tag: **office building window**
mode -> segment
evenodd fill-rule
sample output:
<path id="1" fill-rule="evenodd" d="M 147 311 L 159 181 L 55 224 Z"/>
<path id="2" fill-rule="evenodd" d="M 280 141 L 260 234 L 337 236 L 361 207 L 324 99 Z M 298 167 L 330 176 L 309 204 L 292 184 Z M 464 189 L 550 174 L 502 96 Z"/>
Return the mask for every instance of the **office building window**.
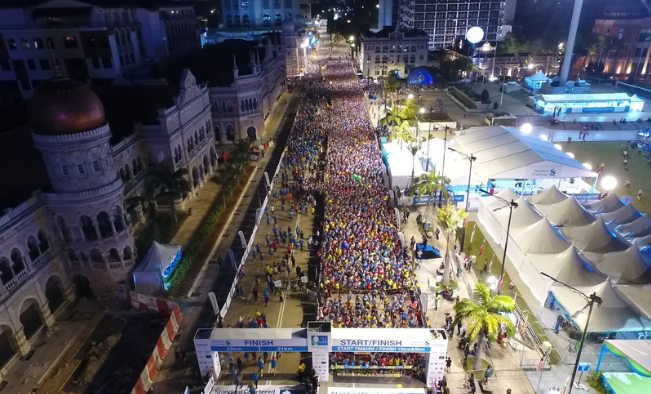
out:
<path id="1" fill-rule="evenodd" d="M 99 58 L 91 58 L 91 62 L 94 69 L 99 69 L 100 67 L 100 62 Z"/>
<path id="2" fill-rule="evenodd" d="M 23 49 L 30 49 L 31 47 L 31 46 L 28 40 L 23 38 L 22 40 L 21 38 L 21 45 Z"/>
<path id="3" fill-rule="evenodd" d="M 28 69 L 33 71 L 37 69 L 36 68 L 35 61 L 32 59 L 27 59 L 27 65 Z"/>
<path id="4" fill-rule="evenodd" d="M 10 39 L 12 38 L 8 39 L 7 40 L 7 45 L 9 48 L 9 49 L 13 50 L 17 49 L 17 47 L 15 39 Z"/>
<path id="5" fill-rule="evenodd" d="M 52 38 L 46 38 L 45 40 L 47 48 L 50 49 L 55 49 L 55 46 L 54 42 Z"/>
<path id="6" fill-rule="evenodd" d="M 78 43 L 76 38 L 72 36 L 68 36 L 64 38 L 64 47 L 68 49 L 73 49 L 78 48 Z"/>
<path id="7" fill-rule="evenodd" d="M 3 71 L 10 71 L 11 69 L 11 68 L 10 64 L 8 60 L 0 60 L 0 67 L 2 70 Z"/>
<path id="8" fill-rule="evenodd" d="M 22 89 L 25 90 L 31 90 L 31 86 L 29 80 L 22 79 L 19 81 Z"/>
<path id="9" fill-rule="evenodd" d="M 39 59 L 40 67 L 43 70 L 50 70 L 51 67 L 50 66 L 49 60 L 45 59 Z"/>
<path id="10" fill-rule="evenodd" d="M 77 166 L 79 174 L 85 174 L 85 169 L 83 165 L 84 164 L 78 164 Z"/>
<path id="11" fill-rule="evenodd" d="M 45 48 L 43 42 L 43 40 L 39 38 L 35 38 L 34 40 L 33 38 L 33 44 L 35 49 L 43 49 Z"/>

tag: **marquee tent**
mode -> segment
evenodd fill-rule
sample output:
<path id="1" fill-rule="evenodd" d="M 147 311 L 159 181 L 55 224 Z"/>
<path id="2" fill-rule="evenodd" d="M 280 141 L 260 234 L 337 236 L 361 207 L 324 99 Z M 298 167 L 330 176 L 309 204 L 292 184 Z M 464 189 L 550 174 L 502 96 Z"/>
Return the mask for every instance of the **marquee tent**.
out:
<path id="1" fill-rule="evenodd" d="M 649 295 L 651 291 L 651 285 L 625 285 L 617 284 L 616 290 L 628 303 L 630 305 L 651 320 L 651 299 Z"/>
<path id="2" fill-rule="evenodd" d="M 592 223 L 596 220 L 595 216 L 584 209 L 574 196 L 572 196 L 560 202 L 553 204 L 540 204 L 536 205 L 536 209 L 546 216 L 550 222 L 556 226 L 562 227 L 571 226 L 583 226 Z"/>
<path id="3" fill-rule="evenodd" d="M 135 290 L 139 293 L 146 294 L 155 294 L 165 290 L 165 280 L 171 273 L 176 263 L 181 257 L 181 245 L 165 245 L 154 241 L 149 251 L 137 268 L 133 272 L 135 286 Z"/>
<path id="4" fill-rule="evenodd" d="M 539 70 L 536 74 L 529 76 L 525 77 L 524 80 L 525 84 L 530 88 L 535 89 L 540 89 L 542 85 L 550 81 L 550 79 L 544 74 L 542 70 Z"/>
<path id="5" fill-rule="evenodd" d="M 520 195 L 515 192 L 511 188 L 507 187 L 494 195 L 508 201 L 520 199 Z M 505 205 L 505 203 L 494 197 L 490 196 L 486 196 L 481 198 L 484 203 L 485 207 L 492 210 Z"/>
<path id="6" fill-rule="evenodd" d="M 578 286 L 575 288 L 588 295 L 595 293 L 603 299 L 601 307 L 594 306 L 588 331 L 593 332 L 634 331 L 643 331 L 651 329 L 651 321 L 645 317 L 641 316 L 629 306 L 619 295 L 615 290 L 610 280 L 607 280 L 600 284 L 592 286 Z M 566 310 L 569 315 L 573 315 L 579 311 L 583 311 L 588 302 L 579 294 L 566 287 L 559 285 L 553 285 L 551 290 L 557 302 Z M 575 323 L 583 329 L 588 315 L 587 310 L 579 316 L 571 318 Z"/>
<path id="7" fill-rule="evenodd" d="M 445 156 L 445 174 L 450 180 L 450 185 L 468 185 L 468 177 L 470 169 L 468 160 L 462 155 L 456 152 L 448 150 Z M 442 152 L 446 149 L 446 145 L 443 139 L 437 138 L 433 138 L 423 143 L 420 152 L 422 153 L 421 158 L 423 168 L 427 166 L 427 153 L 430 152 L 430 170 L 435 167 L 438 170 L 442 168 L 443 160 Z M 475 174 L 476 167 L 473 165 L 473 172 L 471 176 L 471 185 L 482 185 L 480 178 Z M 449 140 L 447 146 L 453 145 Z"/>
<path id="8" fill-rule="evenodd" d="M 568 198 L 568 196 L 559 190 L 556 186 L 552 184 L 548 189 L 541 193 L 530 196 L 528 200 L 535 205 L 549 205 L 558 203 Z"/>
<path id="9" fill-rule="evenodd" d="M 515 242 L 523 253 L 550 254 L 554 254 L 564 252 L 571 244 L 546 220 L 541 220 L 529 226 L 516 229 L 511 229 L 511 234 Z"/>
<path id="10" fill-rule="evenodd" d="M 594 177 L 596 173 L 587 169 L 578 161 L 570 157 L 566 153 L 555 148 L 551 142 L 541 140 L 538 136 L 523 134 L 515 128 L 500 126 L 491 126 L 470 129 L 459 132 L 455 138 L 454 148 L 467 154 L 474 153 L 477 158 L 474 168 L 480 180 L 485 181 L 489 179 L 553 179 L 583 177 Z"/>
<path id="11" fill-rule="evenodd" d="M 405 149 L 401 150 L 399 149 L 388 153 L 387 152 L 386 158 L 388 165 L 388 171 L 391 176 L 391 186 L 403 189 L 410 187 L 413 183 L 414 180 L 424 173 L 424 170 L 418 158 L 413 156 L 410 152 Z"/>
<path id="12" fill-rule="evenodd" d="M 617 225 L 626 224 L 634 221 L 642 216 L 642 213 L 635 209 L 632 203 L 630 203 L 617 210 L 609 213 L 601 214 L 605 222 L 611 225 Z"/>
<path id="13" fill-rule="evenodd" d="M 619 284 L 651 284 L 651 263 L 644 257 L 635 243 L 628 248 L 622 252 L 600 253 L 584 252 L 585 257 L 595 265 L 599 271 L 606 275 L 616 278 Z"/>
<path id="14" fill-rule="evenodd" d="M 506 204 L 499 199 L 492 196 L 479 197 L 479 202 L 478 217 L 480 221 L 484 226 L 487 232 L 486 236 L 489 236 L 501 244 L 505 238 L 506 234 L 505 226 L 501 224 L 496 215 L 506 211 L 508 215 L 509 209 L 498 209 Z M 511 189 L 507 187 L 494 195 L 497 196 L 508 201 L 517 200 L 521 197 Z M 514 210 L 514 213 L 519 209 L 518 208 Z"/>
<path id="15" fill-rule="evenodd" d="M 525 259 L 522 270 L 520 270 L 520 276 L 536 298 L 543 304 L 552 285 L 554 282 L 540 274 L 541 271 L 571 286 L 591 286 L 599 284 L 605 281 L 605 278 L 595 273 L 589 263 L 578 252 L 575 246 L 572 245 L 563 252 L 554 255 L 544 254 L 528 254 Z M 526 263 L 530 265 L 531 269 L 525 268 Z"/>
<path id="16" fill-rule="evenodd" d="M 647 214 L 643 214 L 640 218 L 628 223 L 619 225 L 615 227 L 616 231 L 626 237 L 634 238 L 643 237 L 651 234 L 651 219 Z"/>
<path id="17" fill-rule="evenodd" d="M 623 201 L 614 193 L 607 196 L 607 197 L 600 200 L 589 203 L 584 205 L 587 210 L 593 213 L 609 213 L 617 210 L 621 208 L 625 205 Z"/>
<path id="18" fill-rule="evenodd" d="M 511 219 L 511 228 L 525 227 L 534 224 L 543 218 L 531 205 L 525 198 L 519 197 L 515 202 L 519 205 L 513 212 Z M 505 229 L 508 224 L 508 222 L 510 211 L 509 209 L 504 209 L 494 212 L 496 218 Z"/>
<path id="19" fill-rule="evenodd" d="M 602 217 L 598 217 L 594 223 L 585 226 L 567 227 L 562 229 L 563 234 L 575 244 L 577 248 L 583 252 L 603 253 L 620 252 L 629 248 L 630 244 L 607 227 Z"/>

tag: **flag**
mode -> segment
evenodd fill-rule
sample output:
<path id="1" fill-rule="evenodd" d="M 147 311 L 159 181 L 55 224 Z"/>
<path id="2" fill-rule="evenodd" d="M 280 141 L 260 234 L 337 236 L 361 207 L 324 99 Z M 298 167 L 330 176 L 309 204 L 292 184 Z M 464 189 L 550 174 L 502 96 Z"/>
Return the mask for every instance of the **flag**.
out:
<path id="1" fill-rule="evenodd" d="M 485 240 L 484 240 L 481 245 L 480 248 L 479 252 L 479 256 L 482 256 L 484 251 L 485 244 Z"/>
<path id="2" fill-rule="evenodd" d="M 476 223 L 473 227 L 470 238 L 470 243 L 472 244 L 474 238 L 476 227 L 477 229 L 477 227 Z"/>

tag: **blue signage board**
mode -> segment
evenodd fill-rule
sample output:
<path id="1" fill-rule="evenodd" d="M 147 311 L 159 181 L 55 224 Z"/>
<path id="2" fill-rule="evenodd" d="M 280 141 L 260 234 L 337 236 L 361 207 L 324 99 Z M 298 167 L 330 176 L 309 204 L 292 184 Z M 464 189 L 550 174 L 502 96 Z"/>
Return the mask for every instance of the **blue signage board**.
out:
<path id="1" fill-rule="evenodd" d="M 578 366 L 577 372 L 578 371 L 580 372 L 589 371 L 590 367 L 590 363 L 580 363 Z"/>
<path id="2" fill-rule="evenodd" d="M 211 351 L 224 352 L 279 352 L 307 352 L 308 350 L 307 346 L 283 346 L 277 345 L 279 346 L 211 346 Z"/>

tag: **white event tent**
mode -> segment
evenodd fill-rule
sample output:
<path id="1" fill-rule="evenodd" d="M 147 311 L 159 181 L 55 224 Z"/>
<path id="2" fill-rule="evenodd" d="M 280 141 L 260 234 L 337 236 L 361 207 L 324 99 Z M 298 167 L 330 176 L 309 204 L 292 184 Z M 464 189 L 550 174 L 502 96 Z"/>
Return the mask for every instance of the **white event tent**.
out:
<path id="1" fill-rule="evenodd" d="M 634 242 L 629 248 L 623 251 L 607 253 L 602 253 L 584 252 L 585 257 L 594 264 L 599 271 L 616 279 L 616 283 L 627 284 L 651 284 L 651 263 L 641 252 Z"/>
<path id="2" fill-rule="evenodd" d="M 621 208 L 625 205 L 623 201 L 614 193 L 602 199 L 583 205 L 589 211 L 596 214 L 601 213 L 608 213 L 613 212 Z"/>
<path id="3" fill-rule="evenodd" d="M 595 222 L 588 225 L 563 228 L 562 231 L 566 237 L 572 241 L 577 248 L 583 252 L 588 252 L 604 254 L 623 251 L 629 248 L 630 244 L 622 237 L 611 231 L 606 225 L 602 217 L 598 217 Z"/>
<path id="4" fill-rule="evenodd" d="M 466 154 L 474 154 L 477 158 L 475 165 L 477 169 L 476 173 L 482 182 L 486 182 L 490 179 L 555 179 L 585 177 L 594 177 L 596 173 L 585 168 L 581 163 L 567 155 L 568 154 L 555 148 L 551 142 L 541 140 L 538 136 L 524 134 L 514 128 L 502 126 L 491 126 L 470 129 L 459 132 L 455 138 L 454 148 Z"/>
<path id="5" fill-rule="evenodd" d="M 588 295 L 595 293 L 602 298 L 603 302 L 600 307 L 594 306 L 588 330 L 590 332 L 637 331 L 643 331 L 651 329 L 651 321 L 644 316 L 642 316 L 628 304 L 617 292 L 609 279 L 600 284 L 592 286 L 578 286 L 577 289 Z M 574 315 L 578 311 L 586 311 L 573 319 L 576 324 L 580 327 L 584 328 L 588 314 L 585 308 L 587 301 L 580 295 L 568 288 L 560 285 L 552 285 L 552 291 L 556 299 L 570 315 Z"/>
<path id="6" fill-rule="evenodd" d="M 642 217 L 642 213 L 637 210 L 631 203 L 630 203 L 614 211 L 607 213 L 603 213 L 602 216 L 605 222 L 611 225 L 617 225 L 626 224 L 634 221 Z"/>
<path id="7" fill-rule="evenodd" d="M 651 234 L 651 219 L 647 214 L 643 214 L 640 218 L 628 223 L 619 225 L 614 228 L 620 234 L 626 237 L 630 238 L 634 238 L 643 237 Z"/>
<path id="8" fill-rule="evenodd" d="M 548 189 L 541 193 L 536 194 L 529 197 L 528 200 L 532 203 L 538 206 L 556 204 L 565 200 L 569 197 L 559 190 L 555 185 L 551 185 Z"/>
<path id="9" fill-rule="evenodd" d="M 520 271 L 520 276 L 534 296 L 542 303 L 546 300 L 549 291 L 554 282 L 550 279 L 541 275 L 541 271 L 571 286 L 591 286 L 599 284 L 603 282 L 605 278 L 596 273 L 585 258 L 581 256 L 575 246 L 571 246 L 563 252 L 555 255 L 541 254 L 531 254 L 527 255 Z"/>
<path id="10" fill-rule="evenodd" d="M 537 210 L 547 217 L 548 220 L 554 225 L 559 227 L 574 226 L 583 226 L 592 223 L 596 220 L 595 216 L 584 209 L 574 196 L 572 196 L 559 202 L 552 204 L 534 204 Z"/>
<path id="11" fill-rule="evenodd" d="M 133 273 L 135 289 L 138 293 L 152 295 L 165 290 L 164 275 L 171 273 L 175 264 L 181 256 L 181 245 L 165 245 L 154 241 L 149 251 L 142 261 L 136 268 Z"/>

